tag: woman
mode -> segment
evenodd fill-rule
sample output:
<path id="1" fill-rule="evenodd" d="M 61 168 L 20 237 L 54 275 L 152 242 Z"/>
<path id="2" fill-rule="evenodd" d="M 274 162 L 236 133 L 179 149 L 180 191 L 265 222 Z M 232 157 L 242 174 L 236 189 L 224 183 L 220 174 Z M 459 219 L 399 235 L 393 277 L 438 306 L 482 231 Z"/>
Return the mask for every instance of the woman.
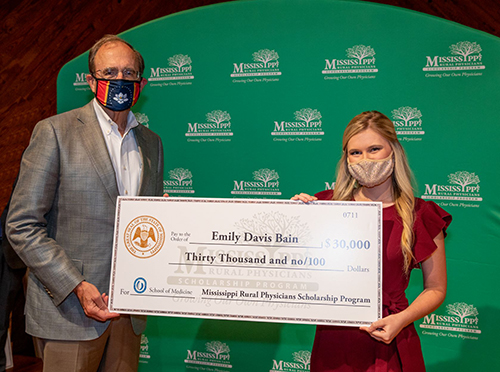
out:
<path id="1" fill-rule="evenodd" d="M 296 195 L 291 199 L 306 202 L 317 200 L 379 201 L 383 203 L 383 318 L 366 327 L 359 328 L 323 326 L 317 327 L 311 360 L 311 372 L 336 371 L 392 371 L 415 372 L 425 371 L 420 344 L 413 322 L 437 309 L 445 299 L 447 281 L 444 242 L 445 231 L 451 221 L 451 216 L 434 203 L 413 197 L 412 176 L 404 150 L 398 141 L 393 124 L 386 116 L 376 111 L 362 113 L 352 119 L 345 130 L 343 138 L 343 154 L 338 164 L 335 191 L 327 190 L 312 196 L 305 194 Z M 409 306 L 405 294 L 411 270 L 418 267 L 423 270 L 424 289 Z"/>

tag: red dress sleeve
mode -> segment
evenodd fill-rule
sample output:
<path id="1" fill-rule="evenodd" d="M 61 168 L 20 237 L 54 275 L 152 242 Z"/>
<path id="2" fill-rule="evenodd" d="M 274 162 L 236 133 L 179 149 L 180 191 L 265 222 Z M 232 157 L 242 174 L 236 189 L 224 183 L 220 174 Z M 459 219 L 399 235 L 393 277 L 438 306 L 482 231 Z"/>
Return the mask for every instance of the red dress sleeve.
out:
<path id="1" fill-rule="evenodd" d="M 316 193 L 315 195 L 318 199 L 319 200 L 332 200 L 333 196 L 333 190 L 329 189 Z"/>
<path id="2" fill-rule="evenodd" d="M 452 220 L 451 215 L 432 201 L 425 201 L 419 198 L 415 198 L 416 203 L 415 207 L 416 217 L 414 224 L 415 239 L 414 248 L 415 264 L 418 264 L 424 261 L 435 251 L 437 247 L 433 240 L 442 230 L 446 237 L 446 231 Z"/>

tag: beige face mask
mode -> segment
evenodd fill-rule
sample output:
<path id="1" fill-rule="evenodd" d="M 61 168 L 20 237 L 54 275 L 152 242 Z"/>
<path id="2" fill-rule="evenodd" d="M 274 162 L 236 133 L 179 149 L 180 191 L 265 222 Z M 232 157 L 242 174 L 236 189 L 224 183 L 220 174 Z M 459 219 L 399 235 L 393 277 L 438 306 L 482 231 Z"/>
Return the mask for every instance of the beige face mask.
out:
<path id="1" fill-rule="evenodd" d="M 355 163 L 351 163 L 347 159 L 349 173 L 357 180 L 360 185 L 367 187 L 373 187 L 381 184 L 390 177 L 393 172 L 394 164 L 393 155 L 391 152 L 391 155 L 384 159 L 375 160 L 369 159 L 365 159 Z"/>

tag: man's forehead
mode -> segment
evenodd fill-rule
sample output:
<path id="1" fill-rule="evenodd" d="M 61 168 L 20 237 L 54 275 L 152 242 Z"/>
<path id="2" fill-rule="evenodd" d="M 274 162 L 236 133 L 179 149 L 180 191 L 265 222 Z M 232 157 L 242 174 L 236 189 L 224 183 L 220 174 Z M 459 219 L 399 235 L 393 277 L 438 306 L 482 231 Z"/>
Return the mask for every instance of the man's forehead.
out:
<path id="1" fill-rule="evenodd" d="M 132 51 L 132 49 L 126 44 L 120 41 L 116 41 L 112 40 L 114 41 L 109 41 L 105 43 L 100 47 L 98 51 L 99 51 L 116 47 L 121 47 L 126 48 Z"/>
<path id="2" fill-rule="evenodd" d="M 95 59 L 96 63 L 106 63 L 115 62 L 119 61 L 127 63 L 133 63 L 134 65 L 137 63 L 136 56 L 132 49 L 124 43 L 115 41 L 111 41 L 102 45 L 96 53 Z M 129 61 L 122 61 L 126 59 Z"/>

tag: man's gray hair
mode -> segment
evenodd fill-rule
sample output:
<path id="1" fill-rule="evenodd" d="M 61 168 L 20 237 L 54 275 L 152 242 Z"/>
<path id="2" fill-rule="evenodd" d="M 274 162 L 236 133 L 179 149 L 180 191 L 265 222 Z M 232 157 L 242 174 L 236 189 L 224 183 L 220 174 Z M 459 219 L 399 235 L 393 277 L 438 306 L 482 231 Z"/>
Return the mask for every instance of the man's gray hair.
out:
<path id="1" fill-rule="evenodd" d="M 142 56 L 138 51 L 134 49 L 132 45 L 119 37 L 115 35 L 107 34 L 97 41 L 92 47 L 89 52 L 88 66 L 91 74 L 95 74 L 95 56 L 100 48 L 105 44 L 110 43 L 116 42 L 120 42 L 128 46 L 134 53 L 139 70 L 138 71 L 140 76 L 142 76 L 145 67 L 144 60 Z"/>

